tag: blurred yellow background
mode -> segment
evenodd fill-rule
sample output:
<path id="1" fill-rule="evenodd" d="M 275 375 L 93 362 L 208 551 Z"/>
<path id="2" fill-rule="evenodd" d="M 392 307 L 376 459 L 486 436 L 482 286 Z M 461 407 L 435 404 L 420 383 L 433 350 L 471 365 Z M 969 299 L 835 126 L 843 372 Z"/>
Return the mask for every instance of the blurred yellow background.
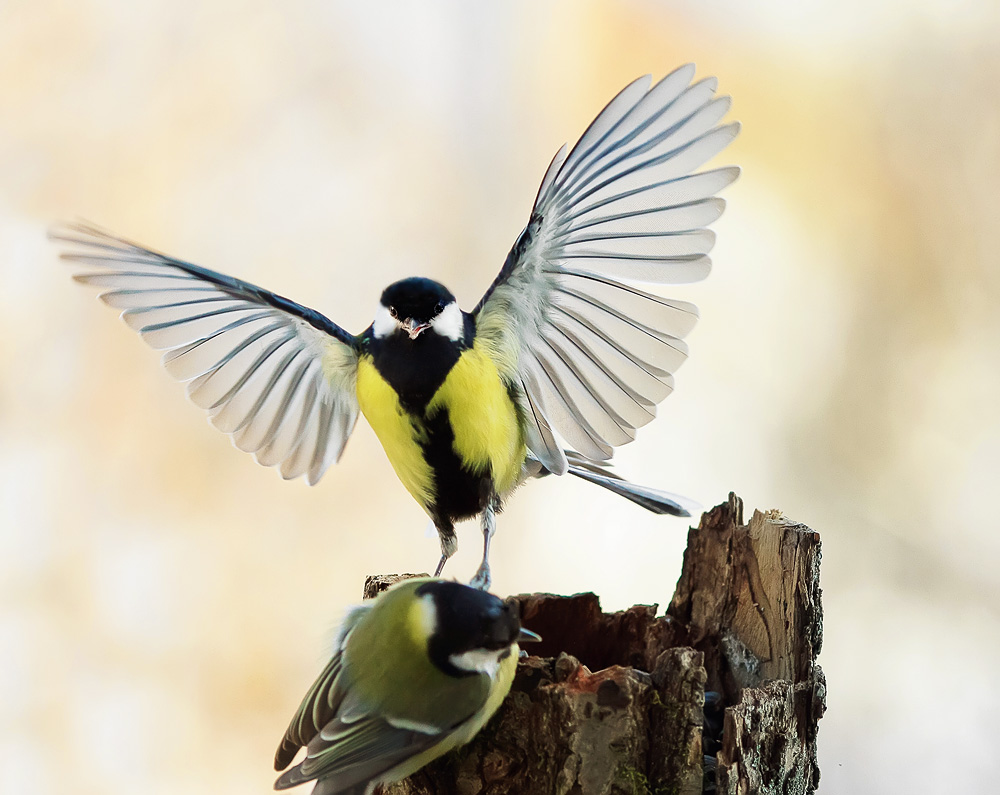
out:
<path id="1" fill-rule="evenodd" d="M 494 275 L 525 221 L 544 169 L 560 143 L 574 140 L 614 92 L 642 73 L 661 76 L 687 60 L 718 78 L 745 130 L 716 163 L 739 163 L 745 173 L 729 191 L 710 280 L 670 292 L 701 306 L 690 359 L 656 421 L 616 458 L 623 474 L 715 505 L 734 489 L 751 508 L 778 507 L 822 533 L 829 710 L 820 728 L 822 793 L 977 792 L 997 777 L 1000 539 L 990 494 L 1000 475 L 1000 268 L 1000 11 L 993 1 L 748 3 L 737 0 L 383 4 L 5 0 L 0 15 L 0 793 L 246 793 L 270 791 L 272 753 L 296 705 L 322 664 L 332 628 L 369 573 L 427 570 L 439 554 L 422 512 L 399 485 L 363 419 L 339 464 L 313 489 L 258 466 L 207 423 L 140 340 L 71 279 L 44 232 L 57 219 L 86 218 L 162 251 L 256 282 L 319 309 L 353 332 L 368 325 L 383 285 L 414 273 L 440 278 L 471 308 Z M 653 516 L 587 484 L 550 480 L 524 488 L 501 518 L 493 556 L 496 592 L 595 590 L 608 608 L 669 600 L 679 570 L 687 523 Z M 479 560 L 479 529 L 466 524 L 447 574 L 468 578 Z"/>

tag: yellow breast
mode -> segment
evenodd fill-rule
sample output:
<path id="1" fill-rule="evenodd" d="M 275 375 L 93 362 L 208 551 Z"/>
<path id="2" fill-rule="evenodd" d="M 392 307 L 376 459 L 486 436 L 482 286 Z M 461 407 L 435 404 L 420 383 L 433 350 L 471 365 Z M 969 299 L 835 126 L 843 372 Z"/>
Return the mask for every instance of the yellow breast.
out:
<path id="1" fill-rule="evenodd" d="M 421 442 L 426 441 L 426 433 L 418 418 L 411 418 L 404 410 L 395 391 L 377 370 L 370 355 L 363 355 L 358 362 L 356 391 L 360 408 L 379 439 L 393 468 L 403 485 L 426 511 L 432 502 L 434 485 L 432 472 L 422 453 Z"/>
<path id="2" fill-rule="evenodd" d="M 472 348 L 465 350 L 427 406 L 429 417 L 443 408 L 447 410 L 454 435 L 454 448 L 467 467 L 478 473 L 492 472 L 496 492 L 502 495 L 517 485 L 526 451 L 523 433 L 515 405 L 511 399 L 494 363 L 477 341 Z"/>
<path id="3" fill-rule="evenodd" d="M 357 396 L 361 410 L 381 442 L 394 469 L 404 486 L 426 511 L 433 502 L 435 486 L 433 472 L 424 457 L 421 445 L 427 442 L 427 432 L 423 420 L 445 409 L 454 435 L 453 450 L 467 468 L 477 474 L 492 473 L 495 489 L 501 496 L 517 485 L 526 452 L 523 434 L 516 408 L 509 395 L 492 360 L 478 343 L 463 353 L 425 408 L 424 416 L 413 417 L 404 410 L 395 391 L 377 370 L 370 355 L 359 359 L 357 375 Z"/>

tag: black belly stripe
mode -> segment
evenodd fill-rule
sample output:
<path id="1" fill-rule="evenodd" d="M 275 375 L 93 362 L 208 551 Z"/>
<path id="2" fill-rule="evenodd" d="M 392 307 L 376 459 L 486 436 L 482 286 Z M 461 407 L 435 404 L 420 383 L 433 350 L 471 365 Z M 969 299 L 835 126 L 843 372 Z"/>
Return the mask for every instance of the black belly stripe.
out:
<path id="1" fill-rule="evenodd" d="M 427 441 L 423 446 L 424 456 L 433 471 L 434 479 L 434 501 L 431 512 L 435 522 L 450 526 L 452 522 L 475 516 L 484 509 L 493 490 L 492 477 L 490 471 L 478 476 L 464 467 L 461 460 L 454 450 L 454 436 L 447 410 L 441 409 L 426 421 Z"/>

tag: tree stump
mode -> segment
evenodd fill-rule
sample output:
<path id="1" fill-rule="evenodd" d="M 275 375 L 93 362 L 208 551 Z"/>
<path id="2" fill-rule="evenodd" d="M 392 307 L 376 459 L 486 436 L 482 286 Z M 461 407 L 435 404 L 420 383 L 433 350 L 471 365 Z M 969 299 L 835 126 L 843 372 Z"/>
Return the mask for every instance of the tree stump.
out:
<path id="1" fill-rule="evenodd" d="M 522 659 L 510 694 L 495 717 L 471 743 L 443 757 L 407 779 L 383 788 L 384 795 L 651 795 L 661 793 L 792 794 L 814 792 L 820 779 L 816 756 L 817 723 L 825 708 L 825 680 L 816 660 L 822 642 L 822 614 L 819 583 L 820 543 L 818 534 L 773 512 L 756 512 L 744 526 L 741 500 L 731 493 L 729 500 L 704 514 L 698 528 L 690 530 L 681 575 L 666 614 L 657 618 L 657 606 L 638 605 L 616 613 L 603 613 L 594 593 L 566 597 L 543 594 L 518 595 L 523 624 L 544 638 L 530 649 L 538 655 Z M 366 581 L 366 598 L 409 575 L 391 575 Z"/>

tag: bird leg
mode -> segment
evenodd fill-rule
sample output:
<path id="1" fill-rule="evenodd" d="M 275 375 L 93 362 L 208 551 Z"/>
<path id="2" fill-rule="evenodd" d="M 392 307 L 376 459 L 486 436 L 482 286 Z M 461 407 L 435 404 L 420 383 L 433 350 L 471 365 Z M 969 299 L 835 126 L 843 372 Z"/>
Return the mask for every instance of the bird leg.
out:
<path id="1" fill-rule="evenodd" d="M 481 517 L 481 525 L 484 537 L 484 550 L 482 563 L 469 584 L 473 587 L 482 590 L 488 590 L 491 584 L 491 573 L 488 559 L 491 539 L 495 531 L 496 517 L 499 500 L 494 494 L 487 502 Z"/>
<path id="2" fill-rule="evenodd" d="M 439 535 L 441 546 L 442 554 L 433 577 L 439 577 L 448 559 L 456 553 L 457 549 L 457 537 L 452 526 L 450 525 L 443 527 L 439 524 L 435 523 L 436 529 Z"/>

